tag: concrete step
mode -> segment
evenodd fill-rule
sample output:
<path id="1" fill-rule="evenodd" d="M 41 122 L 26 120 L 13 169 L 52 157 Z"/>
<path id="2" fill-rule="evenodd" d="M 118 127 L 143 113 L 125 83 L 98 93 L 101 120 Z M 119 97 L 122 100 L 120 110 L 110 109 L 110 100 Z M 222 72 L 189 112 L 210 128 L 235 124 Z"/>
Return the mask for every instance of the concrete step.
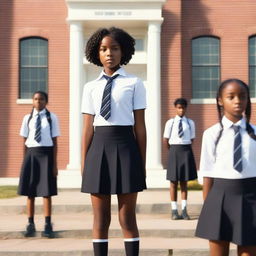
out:
<path id="1" fill-rule="evenodd" d="M 43 239 L 33 238 L 31 239 L 22 239 L 0 240 L 0 256 L 11 256 L 15 255 L 24 256 L 80 256 L 89 256 L 93 255 L 92 250 L 92 244 L 90 239 L 67 239 L 63 238 L 59 239 Z M 197 238 L 187 238 L 177 239 L 157 238 L 151 237 L 153 238 L 142 238 L 140 243 L 141 247 L 140 256 L 209 256 L 208 245 L 208 241 Z M 109 256 L 120 256 L 125 255 L 124 250 L 123 239 L 119 238 L 114 238 L 109 240 Z M 230 256 L 235 256 L 235 246 L 231 244 L 231 251 Z"/>
<path id="2" fill-rule="evenodd" d="M 193 237 L 195 228 L 197 223 L 197 219 L 196 216 L 191 215 L 191 220 L 171 220 L 169 214 L 157 214 L 153 215 L 137 214 L 137 220 L 141 237 L 161 237 L 165 238 L 180 237 Z M 55 237 L 58 238 L 91 238 L 91 233 L 93 218 L 92 214 L 88 213 L 77 213 L 73 214 L 65 214 L 53 215 L 52 220 L 54 225 Z M 2 214 L 0 220 L 0 239 L 15 239 L 24 237 L 24 232 L 27 221 L 26 215 L 18 215 Z M 122 235 L 117 214 L 112 214 L 109 236 L 112 237 L 121 237 Z M 41 233 L 44 228 L 44 217 L 41 215 L 35 215 L 35 221 L 37 232 L 35 237 L 41 237 Z"/>
<path id="3" fill-rule="evenodd" d="M 77 190 L 61 190 L 58 196 L 53 197 L 53 214 L 73 213 L 86 212 L 92 212 L 91 202 L 89 194 L 82 193 Z M 159 190 L 155 190 L 151 189 L 153 190 L 148 190 L 138 193 L 137 208 L 137 213 L 146 214 L 168 214 L 171 210 L 169 194 L 169 191 L 165 189 Z M 0 200 L 0 214 L 24 214 L 26 211 L 26 197 L 19 196 L 15 198 L 9 199 L 4 199 Z M 188 205 L 188 209 L 192 215 L 193 214 L 198 215 L 201 209 L 202 205 L 202 191 L 190 191 L 189 194 Z M 36 198 L 36 213 L 42 214 L 42 198 Z M 117 205 L 117 200 L 116 196 L 112 196 L 112 212 L 116 213 L 118 208 Z"/>

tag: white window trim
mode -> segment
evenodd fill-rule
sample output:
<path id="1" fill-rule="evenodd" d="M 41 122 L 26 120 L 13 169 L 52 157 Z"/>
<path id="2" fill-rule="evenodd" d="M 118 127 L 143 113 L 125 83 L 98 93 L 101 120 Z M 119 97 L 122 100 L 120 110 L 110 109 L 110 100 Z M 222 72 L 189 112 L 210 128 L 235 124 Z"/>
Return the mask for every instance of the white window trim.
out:
<path id="1" fill-rule="evenodd" d="M 214 98 L 203 98 L 201 99 L 191 99 L 190 102 L 192 104 L 216 104 L 216 99 Z"/>
<path id="2" fill-rule="evenodd" d="M 33 102 L 33 100 L 31 99 L 17 99 L 16 102 L 18 104 L 22 104 L 20 105 L 24 104 L 22 105 L 28 104 L 32 104 Z"/>

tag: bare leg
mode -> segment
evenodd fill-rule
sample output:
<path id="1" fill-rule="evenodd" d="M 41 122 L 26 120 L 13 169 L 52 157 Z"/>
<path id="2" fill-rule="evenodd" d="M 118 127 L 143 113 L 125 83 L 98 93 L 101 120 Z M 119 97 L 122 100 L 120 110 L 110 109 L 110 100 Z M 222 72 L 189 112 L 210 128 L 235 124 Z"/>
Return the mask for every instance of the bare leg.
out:
<path id="1" fill-rule="evenodd" d="M 28 197 L 27 200 L 27 214 L 28 218 L 30 217 L 34 217 L 35 200 L 35 198 L 33 197 Z"/>
<path id="2" fill-rule="evenodd" d="M 51 197 L 44 197 L 43 200 L 44 211 L 44 215 L 45 217 L 50 216 L 51 216 L 52 204 L 52 202 Z"/>
<path id="3" fill-rule="evenodd" d="M 111 195 L 93 194 L 91 194 L 91 199 L 93 210 L 94 217 L 93 226 L 93 239 L 107 239 L 108 237 L 108 232 L 111 219 L 110 204 L 111 206 Z"/>
<path id="4" fill-rule="evenodd" d="M 209 241 L 210 249 L 210 256 L 228 256 L 229 254 L 229 247 L 230 243 L 226 241 L 215 241 L 211 240 Z"/>
<path id="5" fill-rule="evenodd" d="M 127 194 L 122 194 L 118 195 L 119 218 L 119 221 L 123 232 L 124 238 L 124 242 L 125 246 L 126 256 L 138 256 L 139 254 L 139 233 L 136 220 L 136 209 L 137 193 L 131 193 Z"/>
<path id="6" fill-rule="evenodd" d="M 170 193 L 171 201 L 177 201 L 177 192 L 178 182 L 176 181 L 171 181 L 170 184 Z"/>
<path id="7" fill-rule="evenodd" d="M 181 193 L 181 199 L 183 200 L 187 200 L 188 191 L 187 190 L 187 181 L 180 181 Z"/>

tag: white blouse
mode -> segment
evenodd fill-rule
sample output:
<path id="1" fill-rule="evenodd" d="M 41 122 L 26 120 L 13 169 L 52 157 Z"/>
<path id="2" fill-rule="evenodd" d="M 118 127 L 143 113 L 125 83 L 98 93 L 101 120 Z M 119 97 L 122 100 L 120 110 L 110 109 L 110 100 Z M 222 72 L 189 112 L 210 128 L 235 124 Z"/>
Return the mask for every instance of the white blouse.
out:
<path id="1" fill-rule="evenodd" d="M 245 178 L 256 177 L 256 141 L 251 138 L 248 134 L 246 130 L 246 122 L 244 118 L 235 124 L 240 126 L 241 137 L 242 141 L 242 160 L 243 170 L 241 173 L 237 171 L 233 168 L 233 157 L 234 135 L 234 131 L 232 127 L 233 122 L 228 119 L 224 116 L 222 119 L 223 128 L 223 132 L 221 137 L 216 148 L 216 154 L 214 154 L 215 146 L 215 142 L 221 128 L 219 123 L 214 125 L 206 130 L 203 135 L 201 151 L 200 168 L 200 172 L 203 177 L 209 177 L 231 179 L 240 179 Z M 256 134 L 256 126 L 251 125 L 253 128 Z"/>
<path id="2" fill-rule="evenodd" d="M 27 138 L 25 145 L 28 147 L 52 146 L 53 146 L 53 142 L 51 136 L 54 137 L 60 136 L 60 132 L 58 119 L 56 115 L 54 113 L 50 112 L 50 114 L 52 122 L 52 134 L 50 130 L 50 125 L 47 119 L 46 115 L 46 111 L 44 108 L 43 110 L 39 112 L 41 119 L 41 141 L 38 143 L 34 138 L 36 130 L 36 123 L 38 111 L 34 109 L 32 117 L 28 126 L 28 120 L 30 116 L 30 114 L 25 115 L 23 119 L 22 125 L 20 131 L 20 135 L 23 137 Z"/>
<path id="3" fill-rule="evenodd" d="M 179 145 L 184 145 L 191 144 L 191 140 L 195 138 L 195 126 L 194 121 L 185 117 L 186 116 L 181 117 L 177 115 L 176 114 L 175 118 L 170 119 L 166 122 L 163 137 L 169 139 L 169 144 L 172 145 L 178 144 Z M 181 119 L 182 120 L 182 124 L 184 135 L 180 138 L 178 135 L 179 128 L 178 128 L 180 120 Z"/>
<path id="4" fill-rule="evenodd" d="M 104 89 L 107 82 L 107 80 L 102 76 L 106 74 L 102 71 L 97 79 L 87 83 L 84 87 L 82 101 L 82 105 L 81 109 L 82 113 L 90 114 L 95 116 L 93 126 L 103 126 L 120 125 L 124 126 L 129 125 L 134 125 L 134 121 L 133 110 L 144 109 L 146 108 L 146 91 L 143 82 L 137 77 L 133 75 L 126 73 L 124 69 L 120 67 L 112 76 L 119 74 L 119 76 L 113 80 L 112 84 L 111 97 L 111 115 L 109 119 L 105 120 L 100 114 L 101 103 Z"/>

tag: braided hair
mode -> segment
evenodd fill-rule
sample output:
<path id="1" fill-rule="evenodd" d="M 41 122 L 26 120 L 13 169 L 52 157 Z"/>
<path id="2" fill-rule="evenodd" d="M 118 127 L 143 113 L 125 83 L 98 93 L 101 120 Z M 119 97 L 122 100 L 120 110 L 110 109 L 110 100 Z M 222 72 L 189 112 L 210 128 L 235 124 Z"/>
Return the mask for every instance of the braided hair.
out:
<path id="1" fill-rule="evenodd" d="M 254 132 L 254 130 L 250 124 L 251 112 L 251 104 L 249 88 L 247 84 L 241 80 L 235 78 L 231 78 L 226 80 L 221 83 L 218 89 L 216 97 L 217 109 L 219 122 L 220 124 L 220 130 L 215 142 L 215 148 L 214 152 L 216 156 L 216 149 L 223 132 L 223 123 L 222 125 L 223 110 L 222 106 L 219 103 L 219 98 L 221 98 L 222 92 L 224 88 L 226 88 L 227 85 L 231 83 L 236 83 L 243 87 L 246 91 L 247 95 L 247 105 L 245 110 L 246 126 L 246 130 L 249 136 L 254 140 L 256 140 L 256 136 Z"/>

